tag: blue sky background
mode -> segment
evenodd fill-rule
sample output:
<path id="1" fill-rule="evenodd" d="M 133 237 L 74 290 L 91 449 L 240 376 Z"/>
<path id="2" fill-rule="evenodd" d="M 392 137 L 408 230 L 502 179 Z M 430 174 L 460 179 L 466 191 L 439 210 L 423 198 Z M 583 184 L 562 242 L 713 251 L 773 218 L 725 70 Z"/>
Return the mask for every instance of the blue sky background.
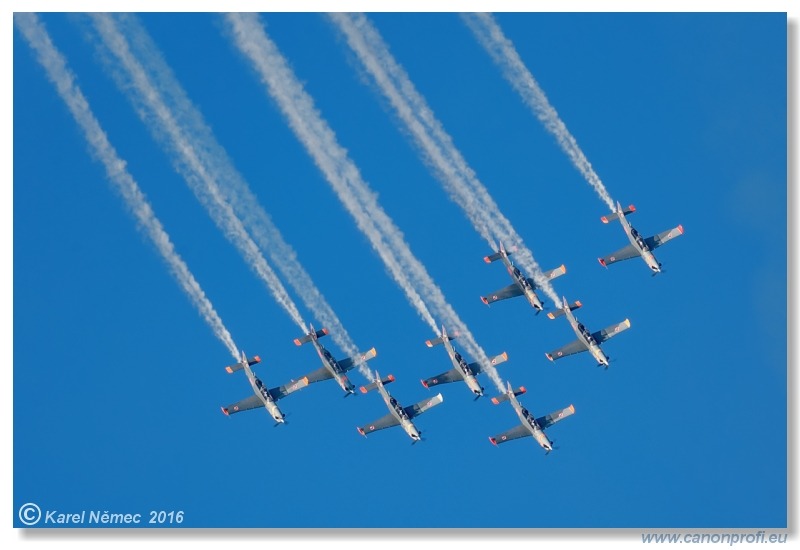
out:
<path id="1" fill-rule="evenodd" d="M 633 328 L 603 346 L 615 362 L 603 372 L 586 353 L 551 364 L 543 354 L 575 338 L 566 322 L 535 315 L 525 301 L 506 301 L 487 308 L 478 297 L 511 282 L 502 267 L 481 260 L 490 250 L 430 172 L 329 21 L 318 14 L 267 14 L 267 29 L 421 261 L 488 354 L 509 352 L 500 376 L 528 389 L 521 402 L 538 416 L 574 403 L 577 413 L 547 432 L 560 448 L 548 456 L 529 438 L 494 448 L 486 438 L 517 425 L 511 407 L 473 399 L 460 383 L 440 387 L 446 401 L 416 422 L 428 440 L 415 446 L 398 427 L 363 439 L 354 428 L 387 413 L 377 394 L 345 398 L 334 382 L 317 383 L 279 403 L 290 424 L 276 428 L 263 410 L 224 417 L 218 407 L 251 395 L 245 377 L 224 372 L 232 358 L 189 303 L 90 155 L 84 137 L 18 30 L 14 32 L 13 274 L 14 510 L 30 500 L 47 509 L 129 511 L 184 510 L 184 527 L 779 527 L 787 525 L 787 299 L 786 14 L 499 14 L 497 19 L 615 199 L 638 208 L 631 221 L 646 236 L 683 224 L 685 235 L 655 252 L 668 272 L 654 278 L 637 259 L 604 270 L 595 259 L 627 244 L 620 226 L 600 223 L 605 206 L 530 112 L 456 14 L 375 14 L 369 16 L 470 164 L 545 270 L 564 263 L 568 273 L 553 284 L 558 292 L 585 305 L 577 315 L 593 331 L 629 317 Z M 140 17 L 177 77 L 360 348 L 378 348 L 371 367 L 398 378 L 388 389 L 405 405 L 431 395 L 418 381 L 451 367 L 443 350 L 423 345 L 433 334 L 409 305 L 232 43 L 215 14 L 151 14 Z M 314 351 L 291 343 L 300 333 L 213 224 L 103 68 L 81 15 L 45 14 L 41 18 L 75 74 L 98 119 L 239 346 L 263 359 L 256 372 L 271 388 L 320 366 Z M 329 337 L 323 344 L 342 357 Z"/>

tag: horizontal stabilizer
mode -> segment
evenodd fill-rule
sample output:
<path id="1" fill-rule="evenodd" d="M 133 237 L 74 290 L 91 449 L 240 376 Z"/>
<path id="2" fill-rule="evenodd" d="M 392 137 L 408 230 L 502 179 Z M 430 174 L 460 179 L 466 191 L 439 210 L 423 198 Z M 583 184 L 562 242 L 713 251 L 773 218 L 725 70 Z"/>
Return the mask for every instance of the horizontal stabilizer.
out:
<path id="1" fill-rule="evenodd" d="M 547 315 L 550 319 L 554 319 L 559 317 L 565 314 L 565 308 L 564 308 L 549 312 Z M 580 301 L 576 301 L 569 305 L 569 311 L 573 311 L 583 306 Z"/>
<path id="2" fill-rule="evenodd" d="M 365 386 L 360 386 L 360 391 L 363 393 L 367 393 L 377 388 L 377 382 L 373 382 Z M 381 380 L 381 384 L 385 386 L 386 385 L 394 381 L 395 381 L 395 377 L 391 374 Z"/>
<path id="3" fill-rule="evenodd" d="M 311 341 L 314 339 L 318 339 L 328 334 L 328 330 L 325 328 L 318 330 L 314 333 L 310 333 L 300 338 L 294 339 L 294 343 L 298 346 L 300 346 Z"/>
<path id="4" fill-rule="evenodd" d="M 550 280 L 554 279 L 563 275 L 567 272 L 564 263 L 562 265 L 556 268 L 551 270 L 544 273 L 544 277 Z"/>
<path id="5" fill-rule="evenodd" d="M 487 263 L 491 263 L 498 260 L 502 258 L 502 254 L 499 252 L 492 254 L 484 257 L 484 261 Z"/>
<path id="6" fill-rule="evenodd" d="M 503 258 L 503 256 L 507 256 L 516 251 L 516 245 L 508 249 L 504 247 L 502 241 L 499 244 L 499 251 L 483 258 L 486 263 L 491 263 L 499 259 Z"/>
<path id="7" fill-rule="evenodd" d="M 240 362 L 233 365 L 226 366 L 225 369 L 228 373 L 233 373 L 244 368 L 244 362 Z M 249 367 L 255 364 L 260 363 L 261 360 L 259 356 L 256 356 L 250 359 L 245 358 Z"/>
<path id="8" fill-rule="evenodd" d="M 428 347 L 434 347 L 443 343 L 445 338 L 439 337 L 437 338 L 428 340 L 425 342 Z M 457 338 L 458 334 L 449 335 L 445 335 L 448 340 L 453 340 Z"/>
<path id="9" fill-rule="evenodd" d="M 615 213 L 605 216 L 601 216 L 601 221 L 606 224 L 612 221 L 619 219 L 619 215 L 616 211 Z M 622 212 L 626 216 L 636 211 L 635 206 L 631 204 Z"/>
<path id="10" fill-rule="evenodd" d="M 510 394 L 506 393 L 499 396 L 492 398 L 492 402 L 496 405 L 508 400 L 509 400 L 509 395 Z M 527 391 L 525 387 L 521 386 L 518 389 L 514 391 L 514 395 L 517 396 L 524 394 Z"/>

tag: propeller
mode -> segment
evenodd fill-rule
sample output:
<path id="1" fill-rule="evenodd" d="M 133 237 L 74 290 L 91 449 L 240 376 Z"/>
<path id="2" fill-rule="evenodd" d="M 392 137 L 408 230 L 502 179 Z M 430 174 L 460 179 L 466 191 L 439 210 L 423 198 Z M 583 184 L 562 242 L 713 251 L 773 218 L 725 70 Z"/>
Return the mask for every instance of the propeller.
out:
<path id="1" fill-rule="evenodd" d="M 600 367 L 604 367 L 604 370 L 608 370 L 610 363 L 615 362 L 615 359 L 610 358 L 612 357 L 607 357 L 607 358 L 609 365 L 604 365 L 600 363 L 599 363 L 595 366 Z"/>
<path id="2" fill-rule="evenodd" d="M 288 414 L 284 414 L 283 417 L 284 418 L 283 422 L 276 422 L 273 426 L 273 427 L 277 427 L 282 424 L 288 424 L 288 422 L 286 419 L 286 417 L 290 416 L 291 413 L 286 413 Z"/>
<path id="3" fill-rule="evenodd" d="M 556 446 L 554 440 L 551 440 L 551 449 L 546 451 L 546 456 L 549 455 L 552 450 L 558 450 L 561 448 L 557 446 Z"/>

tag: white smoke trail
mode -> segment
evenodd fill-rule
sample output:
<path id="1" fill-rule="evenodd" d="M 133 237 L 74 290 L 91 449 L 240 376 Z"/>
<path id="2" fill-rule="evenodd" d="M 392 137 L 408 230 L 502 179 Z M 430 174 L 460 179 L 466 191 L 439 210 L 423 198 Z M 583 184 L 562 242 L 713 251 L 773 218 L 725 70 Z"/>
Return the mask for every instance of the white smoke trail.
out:
<path id="1" fill-rule="evenodd" d="M 280 280 L 266 260 L 229 202 L 216 176 L 202 157 L 206 152 L 202 146 L 198 146 L 191 133 L 181 126 L 142 64 L 131 51 L 130 43 L 120 31 L 112 17 L 106 14 L 92 14 L 93 23 L 105 46 L 114 56 L 125 73 L 125 81 L 120 73 L 115 73 L 119 86 L 128 92 L 137 107 L 137 112 L 152 132 L 168 145 L 174 164 L 218 226 L 239 251 L 250 266 L 263 281 L 274 298 L 305 333 L 306 326 L 299 311 Z"/>
<path id="2" fill-rule="evenodd" d="M 137 78 L 131 98 L 143 120 L 157 138 L 163 140 L 170 151 L 177 169 L 186 179 L 208 211 L 221 210 L 238 218 L 263 253 L 267 253 L 272 263 L 313 314 L 316 319 L 329 329 L 331 337 L 348 357 L 360 357 L 360 352 L 332 308 L 298 260 L 295 251 L 286 241 L 231 160 L 160 54 L 156 45 L 138 20 L 131 16 L 116 16 L 117 27 L 104 25 L 107 34 L 117 40 L 127 40 L 130 50 L 123 67 L 140 67 L 147 78 Z M 373 375 L 365 363 L 356 362 L 361 374 L 371 380 Z M 109 18 L 95 18 L 102 23 Z M 171 117 L 159 116 L 167 111 Z"/>
<path id="3" fill-rule="evenodd" d="M 56 49 L 43 25 L 34 13 L 15 13 L 14 22 L 36 54 L 39 61 L 83 132 L 94 156 L 104 165 L 107 175 L 134 215 L 140 227 L 156 246 L 173 275 L 219 340 L 227 347 L 233 358 L 239 359 L 237 348 L 229 332 L 183 260 L 177 253 L 170 239 L 135 180 L 127 170 L 125 161 L 120 158 L 91 110 L 87 100 L 76 83 L 73 73 L 69 70 L 61 53 Z"/>
<path id="4" fill-rule="evenodd" d="M 334 133 L 316 109 L 311 98 L 304 89 L 273 42 L 269 39 L 256 14 L 227 14 L 226 21 L 236 45 L 249 60 L 296 135 L 307 150 L 359 227 L 383 261 L 392 277 L 406 294 L 407 298 L 435 333 L 439 332 L 430 310 L 438 316 L 449 329 L 460 332 L 467 352 L 484 364 L 494 383 L 502 390 L 503 384 L 493 367 L 489 365 L 487 357 L 465 325 L 458 317 L 424 267 L 412 253 L 401 232 L 378 203 L 375 194 L 362 178 L 357 167 L 338 143 Z"/>
<path id="5" fill-rule="evenodd" d="M 522 61 L 512 42 L 507 39 L 491 14 L 482 13 L 462 14 L 462 18 L 495 62 L 501 69 L 505 77 L 548 131 L 556 137 L 557 142 L 586 180 L 595 190 L 611 211 L 615 211 L 615 204 L 599 177 L 556 111 L 549 102 L 545 94 Z"/>
<path id="6" fill-rule="evenodd" d="M 415 88 L 405 71 L 395 60 L 378 32 L 363 14 L 336 13 L 328 15 L 344 34 L 350 46 L 391 104 L 414 138 L 426 161 L 457 204 L 464 210 L 472 224 L 491 247 L 496 247 L 496 240 L 503 241 L 506 247 L 516 248 L 516 262 L 523 270 L 531 275 L 537 284 L 559 308 L 561 301 L 528 248 L 465 160 L 424 99 Z"/>

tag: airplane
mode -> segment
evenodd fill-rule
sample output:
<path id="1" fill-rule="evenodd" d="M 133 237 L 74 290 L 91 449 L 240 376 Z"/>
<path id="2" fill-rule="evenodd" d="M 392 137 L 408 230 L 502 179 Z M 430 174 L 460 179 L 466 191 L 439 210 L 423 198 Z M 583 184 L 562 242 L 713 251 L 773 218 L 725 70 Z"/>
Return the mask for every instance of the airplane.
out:
<path id="1" fill-rule="evenodd" d="M 374 347 L 368 351 L 357 356 L 348 358 L 338 361 L 334 359 L 330 352 L 319 343 L 318 339 L 328 334 L 326 327 L 316 332 L 313 326 L 309 325 L 310 332 L 306 335 L 293 341 L 298 346 L 312 342 L 324 366 L 306 375 L 309 384 L 333 378 L 345 392 L 345 397 L 355 393 L 355 385 L 351 383 L 345 373 L 352 369 L 357 363 L 367 361 L 375 357 L 377 353 Z"/>
<path id="2" fill-rule="evenodd" d="M 260 362 L 260 357 L 256 356 L 252 359 L 247 359 L 246 354 L 241 351 L 241 362 L 225 367 L 227 373 L 233 373 L 244 368 L 255 395 L 254 395 L 226 407 L 221 407 L 222 412 L 227 416 L 236 413 L 264 406 L 276 422 L 275 427 L 285 422 L 285 417 L 275 402 L 294 392 L 307 386 L 309 381 L 305 377 L 277 388 L 267 389 L 250 367 Z"/>
<path id="3" fill-rule="evenodd" d="M 456 335 L 449 336 L 446 332 L 445 327 L 442 326 L 441 337 L 426 341 L 427 347 L 433 347 L 437 345 L 444 344 L 446 350 L 454 366 L 454 368 L 433 377 L 420 381 L 425 388 L 429 388 L 432 385 L 454 382 L 463 380 L 471 391 L 476 395 L 475 400 L 484 395 L 484 388 L 482 388 L 475 377 L 485 371 L 485 370 L 479 362 L 467 364 L 461 355 L 456 351 L 450 341 L 455 339 Z M 496 356 L 490 360 L 491 365 L 497 365 L 507 360 L 508 356 L 505 352 Z"/>
<path id="4" fill-rule="evenodd" d="M 395 426 L 400 425 L 412 440 L 412 445 L 421 440 L 421 433 L 411 420 L 429 409 L 444 402 L 441 392 L 432 398 L 426 399 L 407 407 L 402 407 L 395 398 L 391 396 L 384 386 L 394 381 L 394 376 L 390 374 L 387 378 L 381 380 L 380 375 L 376 372 L 374 382 L 360 388 L 363 394 L 377 388 L 390 411 L 390 413 L 369 424 L 357 428 L 359 433 L 364 436 L 375 431 Z"/>
<path id="5" fill-rule="evenodd" d="M 495 446 L 519 438 L 532 436 L 539 445 L 549 454 L 553 449 L 553 443 L 543 431 L 557 422 L 575 413 L 574 404 L 539 418 L 534 418 L 527 409 L 522 406 L 516 397 L 526 392 L 525 388 L 521 387 L 514 391 L 510 383 L 507 383 L 508 388 L 507 392 L 500 396 L 492 398 L 492 402 L 496 405 L 505 401 L 510 401 L 522 424 L 493 437 L 489 437 L 490 442 Z"/>
<path id="6" fill-rule="evenodd" d="M 630 321 L 626 319 L 620 323 L 612 325 L 598 332 L 591 333 L 583 326 L 571 312 L 583 306 L 579 300 L 570 305 L 562 296 L 564 307 L 547 315 L 551 320 L 566 314 L 570 324 L 578 337 L 578 339 L 549 353 L 544 354 L 551 361 L 588 350 L 598 362 L 598 366 L 604 366 L 607 370 L 609 363 L 609 359 L 601 349 L 599 345 L 630 327 Z"/>
<path id="7" fill-rule="evenodd" d="M 499 244 L 499 251 L 483 258 L 486 263 L 491 263 L 499 259 L 503 262 L 509 274 L 514 282 L 510 285 L 494 292 L 486 296 L 481 296 L 481 299 L 487 306 L 497 301 L 524 295 L 531 305 L 536 311 L 537 316 L 543 309 L 543 305 L 535 291 L 537 285 L 533 278 L 526 278 L 510 260 L 509 255 L 513 251 L 507 251 L 501 241 Z M 563 264 L 559 267 L 544 273 L 546 279 L 551 280 L 566 273 L 565 267 Z"/>
<path id="8" fill-rule="evenodd" d="M 648 238 L 643 238 L 631 224 L 627 221 L 626 216 L 636 211 L 632 204 L 624 212 L 618 201 L 616 212 L 608 216 L 602 216 L 601 221 L 606 224 L 618 218 L 631 243 L 610 255 L 598 259 L 599 263 L 604 267 L 614 263 L 640 256 L 652 271 L 654 276 L 662 271 L 662 264 L 657 261 L 652 251 L 670 240 L 683 234 L 684 230 L 681 225 Z"/>

